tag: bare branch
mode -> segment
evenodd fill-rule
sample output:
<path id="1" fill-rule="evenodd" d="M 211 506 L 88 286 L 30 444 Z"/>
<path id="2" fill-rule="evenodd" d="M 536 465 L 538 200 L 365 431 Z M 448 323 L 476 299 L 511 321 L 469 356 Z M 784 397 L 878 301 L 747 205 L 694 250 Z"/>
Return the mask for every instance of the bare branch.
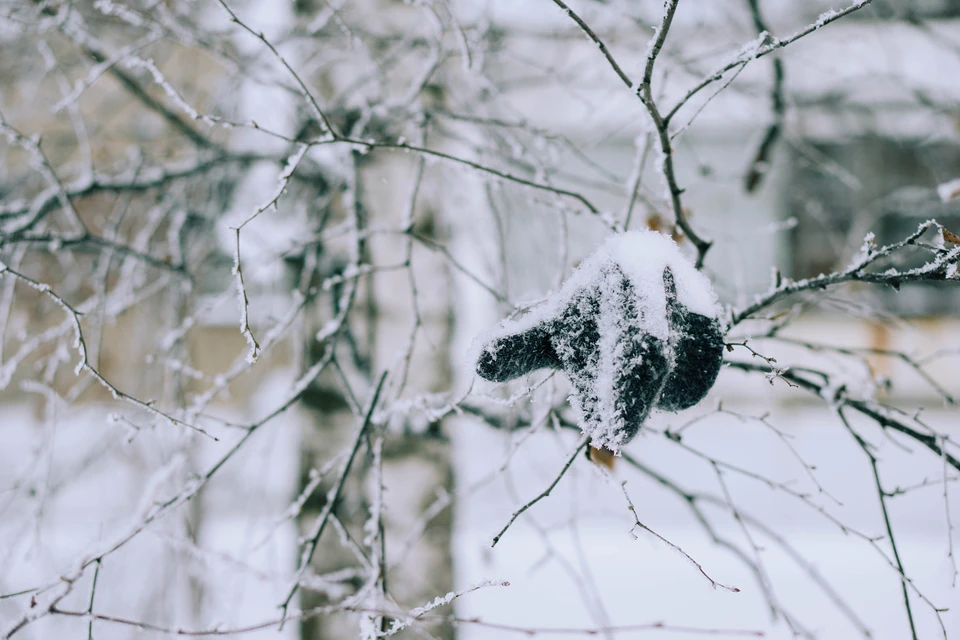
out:
<path id="1" fill-rule="evenodd" d="M 672 548 L 677 551 L 696 567 L 699 572 L 706 578 L 714 589 L 718 588 L 736 593 L 740 592 L 739 588 L 718 582 L 709 576 L 703 568 L 702 565 L 695 560 L 679 546 L 671 542 L 645 525 L 639 520 L 639 516 L 629 495 L 626 490 L 627 481 L 623 481 L 621 485 L 625 498 L 628 504 L 628 510 L 632 513 L 635 520 L 634 526 L 631 530 L 631 535 L 634 528 L 640 528 L 649 533 Z"/>
<path id="2" fill-rule="evenodd" d="M 504 527 L 493 538 L 491 547 L 495 547 L 504 534 L 516 520 L 519 516 L 535 504 L 549 495 L 566 473 L 576 458 L 587 445 L 589 442 L 589 436 L 584 435 L 579 442 L 574 450 L 573 454 L 569 457 L 557 476 L 546 489 L 511 515 L 511 517 Z"/>

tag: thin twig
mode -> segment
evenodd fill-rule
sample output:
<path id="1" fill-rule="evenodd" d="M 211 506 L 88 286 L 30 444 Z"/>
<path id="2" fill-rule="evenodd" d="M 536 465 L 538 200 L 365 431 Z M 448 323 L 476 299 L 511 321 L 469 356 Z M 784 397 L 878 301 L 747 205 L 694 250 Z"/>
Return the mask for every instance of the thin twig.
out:
<path id="1" fill-rule="evenodd" d="M 633 534 L 634 529 L 640 528 L 649 533 L 682 555 L 697 568 L 697 569 L 709 582 L 714 589 L 718 588 L 739 594 L 740 589 L 734 586 L 726 585 L 715 580 L 707 574 L 702 565 L 693 558 L 679 546 L 668 540 L 641 522 L 636 509 L 626 489 L 627 480 L 624 480 L 621 484 L 621 488 L 628 505 L 628 510 L 631 511 L 635 521 L 630 533 Z"/>
<path id="2" fill-rule="evenodd" d="M 582 450 L 586 447 L 590 440 L 589 435 L 584 435 L 580 440 L 573 452 L 564 465 L 557 476 L 546 489 L 513 513 L 511 517 L 504 527 L 492 539 L 491 547 L 495 547 L 501 538 L 519 516 L 538 502 L 550 495 L 551 491 L 555 488 Z"/>

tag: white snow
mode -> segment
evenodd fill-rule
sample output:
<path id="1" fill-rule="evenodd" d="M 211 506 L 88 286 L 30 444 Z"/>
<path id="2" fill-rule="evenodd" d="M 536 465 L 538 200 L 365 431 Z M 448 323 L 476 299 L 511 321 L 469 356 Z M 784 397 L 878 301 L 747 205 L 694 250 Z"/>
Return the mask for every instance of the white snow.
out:
<path id="1" fill-rule="evenodd" d="M 655 231 L 636 230 L 612 235 L 592 254 L 586 258 L 556 293 L 547 296 L 545 303 L 518 319 L 505 321 L 495 331 L 479 337 L 483 343 L 498 336 L 525 330 L 559 314 L 577 292 L 586 288 L 602 287 L 606 284 L 602 270 L 612 262 L 619 265 L 634 287 L 644 331 L 666 341 L 669 337 L 663 274 L 668 266 L 673 273 L 677 287 L 678 301 L 691 311 L 712 318 L 718 317 L 721 309 L 711 283 L 681 252 L 679 246 L 668 236 Z M 609 300 L 617 296 L 601 296 Z"/>
<path id="2" fill-rule="evenodd" d="M 814 24 L 814 28 L 818 29 L 825 25 L 836 18 L 838 14 L 837 10 L 831 9 L 820 14 L 817 20 Z"/>
<path id="3" fill-rule="evenodd" d="M 654 231 L 632 231 L 611 237 L 597 253 L 608 250 L 629 276 L 640 298 L 649 301 L 650 314 L 658 314 L 665 318 L 665 296 L 662 284 L 663 270 L 668 267 L 672 270 L 677 285 L 678 301 L 693 312 L 710 317 L 717 317 L 721 310 L 710 282 L 681 252 L 678 246 L 669 236 Z"/>

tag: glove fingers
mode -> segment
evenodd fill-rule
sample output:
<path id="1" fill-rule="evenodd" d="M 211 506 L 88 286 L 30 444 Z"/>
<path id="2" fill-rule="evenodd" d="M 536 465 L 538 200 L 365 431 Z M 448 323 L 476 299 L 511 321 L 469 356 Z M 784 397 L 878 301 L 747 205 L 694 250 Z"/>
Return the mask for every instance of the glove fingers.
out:
<path id="1" fill-rule="evenodd" d="M 677 338 L 674 347 L 674 364 L 657 404 L 658 408 L 669 411 L 678 411 L 692 407 L 705 397 L 715 382 L 722 367 L 724 346 L 723 333 L 718 320 L 688 311 L 681 307 L 672 312 L 671 324 Z"/>
<path id="2" fill-rule="evenodd" d="M 554 318 L 549 318 L 532 327 L 513 332 L 507 331 L 485 343 L 477 363 L 477 373 L 485 379 L 497 382 L 504 382 L 521 376 L 540 368 L 562 369 L 570 375 L 596 366 L 599 341 L 598 316 L 600 309 L 598 291 L 592 288 L 578 291 Z"/>
<path id="3" fill-rule="evenodd" d="M 476 370 L 481 377 L 494 382 L 505 382 L 524 375 L 540 368 L 559 368 L 559 361 L 551 343 L 547 325 L 541 324 L 516 333 L 499 336 L 485 344 L 478 359 Z"/>
<path id="4" fill-rule="evenodd" d="M 623 358 L 620 364 L 595 377 L 582 376 L 574 381 L 577 403 L 584 414 L 585 430 L 591 433 L 595 446 L 604 446 L 614 451 L 634 438 L 655 404 L 664 384 L 669 366 L 663 342 L 651 336 L 643 336 L 624 345 Z"/>
<path id="5" fill-rule="evenodd" d="M 636 292 L 629 279 L 616 264 L 605 268 L 601 285 L 576 295 L 553 325 L 553 346 L 574 387 L 574 400 L 584 415 L 584 430 L 592 435 L 594 444 L 616 450 L 635 436 L 654 405 L 663 387 L 670 367 L 665 342 L 645 332 L 642 314 L 635 303 Z M 606 321 L 601 317 L 606 312 Z"/>
<path id="6" fill-rule="evenodd" d="M 578 375 L 580 371 L 595 370 L 598 365 L 599 357 L 600 332 L 599 328 L 600 298 L 599 291 L 594 288 L 582 290 L 573 295 L 558 317 L 549 324 L 551 343 L 562 369 L 571 376 Z"/>

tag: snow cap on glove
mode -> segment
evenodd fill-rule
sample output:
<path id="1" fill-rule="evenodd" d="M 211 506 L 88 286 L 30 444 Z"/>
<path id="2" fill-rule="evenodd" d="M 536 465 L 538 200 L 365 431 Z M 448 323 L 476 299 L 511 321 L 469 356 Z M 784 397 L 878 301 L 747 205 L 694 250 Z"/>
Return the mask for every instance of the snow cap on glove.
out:
<path id="1" fill-rule="evenodd" d="M 717 298 L 708 279 L 686 259 L 670 237 L 653 231 L 632 231 L 612 236 L 579 266 L 558 292 L 551 294 L 546 302 L 521 318 L 502 322 L 485 340 L 477 362 L 477 374 L 494 382 L 505 382 L 541 368 L 561 369 L 569 378 L 573 387 L 571 403 L 583 413 L 583 431 L 591 436 L 593 446 L 616 451 L 635 436 L 652 408 L 675 411 L 693 406 L 703 398 L 715 382 L 721 366 L 724 345 Z"/>

